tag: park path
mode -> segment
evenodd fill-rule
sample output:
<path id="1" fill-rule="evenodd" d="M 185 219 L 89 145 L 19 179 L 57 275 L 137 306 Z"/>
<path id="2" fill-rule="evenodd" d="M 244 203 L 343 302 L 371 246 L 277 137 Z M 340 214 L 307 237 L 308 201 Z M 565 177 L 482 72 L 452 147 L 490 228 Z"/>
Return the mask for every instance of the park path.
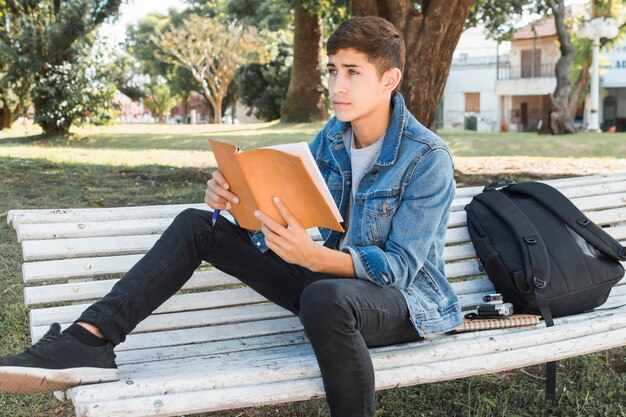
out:
<path id="1" fill-rule="evenodd" d="M 626 159 L 590 158 L 558 158 L 536 157 L 454 157 L 455 169 L 467 175 L 476 174 L 492 175 L 497 174 L 519 174 L 524 173 L 540 175 L 544 174 L 552 176 L 565 175 L 585 175 L 604 174 L 616 172 L 626 172 Z"/>

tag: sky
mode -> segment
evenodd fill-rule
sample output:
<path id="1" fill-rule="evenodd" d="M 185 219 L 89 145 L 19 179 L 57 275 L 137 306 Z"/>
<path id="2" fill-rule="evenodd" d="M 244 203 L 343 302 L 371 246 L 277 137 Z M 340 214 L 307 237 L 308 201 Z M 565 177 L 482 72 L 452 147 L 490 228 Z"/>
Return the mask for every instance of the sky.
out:
<path id="1" fill-rule="evenodd" d="M 158 12 L 165 13 L 171 8 L 184 8 L 184 3 L 180 0 L 128 0 L 123 2 L 120 8 L 120 17 L 114 22 L 103 24 L 99 31 L 100 37 L 107 37 L 107 44 L 112 46 L 124 41 L 127 24 L 135 23 L 143 17 L 153 12 Z"/>

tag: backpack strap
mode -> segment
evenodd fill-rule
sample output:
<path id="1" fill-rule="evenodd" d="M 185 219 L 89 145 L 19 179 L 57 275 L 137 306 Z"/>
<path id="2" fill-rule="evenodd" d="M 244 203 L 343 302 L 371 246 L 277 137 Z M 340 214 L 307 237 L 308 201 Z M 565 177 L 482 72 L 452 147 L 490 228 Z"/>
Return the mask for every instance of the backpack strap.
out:
<path id="1" fill-rule="evenodd" d="M 474 196 L 475 199 L 489 208 L 513 231 L 522 247 L 526 247 L 527 256 L 530 261 L 533 280 L 533 289 L 537 303 L 547 327 L 553 326 L 554 322 L 545 293 L 545 289 L 550 279 L 550 265 L 547 250 L 544 242 L 534 225 L 517 205 L 503 193 L 497 190 L 491 190 Z M 555 401 L 556 383 L 556 361 L 546 362 L 546 400 Z"/>
<path id="2" fill-rule="evenodd" d="M 543 290 L 548 283 L 550 278 L 550 266 L 548 254 L 545 244 L 539 233 L 523 211 L 509 198 L 504 194 L 499 191 L 494 190 L 481 193 L 473 197 L 479 202 L 486 206 L 496 214 L 512 231 L 515 235 L 522 248 L 526 247 L 525 256 L 530 262 L 530 271 L 524 271 L 526 276 L 532 275 L 534 287 L 538 289 Z"/>
<path id="3" fill-rule="evenodd" d="M 609 257 L 617 261 L 626 261 L 626 248 L 597 225 L 589 220 L 570 200 L 557 190 L 547 184 L 536 182 L 525 182 L 506 187 L 507 191 L 531 197 L 539 202 L 556 216 L 593 246 Z"/>

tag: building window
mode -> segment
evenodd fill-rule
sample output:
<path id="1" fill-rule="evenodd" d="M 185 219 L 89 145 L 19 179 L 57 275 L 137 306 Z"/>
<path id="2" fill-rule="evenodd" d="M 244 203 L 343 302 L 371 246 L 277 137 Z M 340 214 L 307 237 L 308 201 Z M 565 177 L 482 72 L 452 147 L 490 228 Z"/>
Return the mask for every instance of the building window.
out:
<path id="1" fill-rule="evenodd" d="M 525 50 L 521 51 L 521 78 L 532 78 L 541 76 L 541 49 L 536 49 L 534 50 Z"/>
<path id="2" fill-rule="evenodd" d="M 481 112 L 480 111 L 480 93 L 465 93 L 465 112 L 468 113 L 472 112 L 477 113 Z"/>

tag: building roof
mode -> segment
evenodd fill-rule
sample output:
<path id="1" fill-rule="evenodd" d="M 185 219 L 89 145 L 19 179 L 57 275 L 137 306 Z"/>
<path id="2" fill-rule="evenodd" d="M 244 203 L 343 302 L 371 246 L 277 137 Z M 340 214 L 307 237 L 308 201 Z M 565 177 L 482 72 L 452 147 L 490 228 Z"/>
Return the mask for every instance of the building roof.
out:
<path id="1" fill-rule="evenodd" d="M 513 34 L 513 40 L 531 39 L 536 36 L 538 38 L 554 36 L 557 34 L 554 19 L 552 16 L 550 16 L 530 23 L 516 30 Z M 532 30 L 534 25 L 534 31 Z"/>

